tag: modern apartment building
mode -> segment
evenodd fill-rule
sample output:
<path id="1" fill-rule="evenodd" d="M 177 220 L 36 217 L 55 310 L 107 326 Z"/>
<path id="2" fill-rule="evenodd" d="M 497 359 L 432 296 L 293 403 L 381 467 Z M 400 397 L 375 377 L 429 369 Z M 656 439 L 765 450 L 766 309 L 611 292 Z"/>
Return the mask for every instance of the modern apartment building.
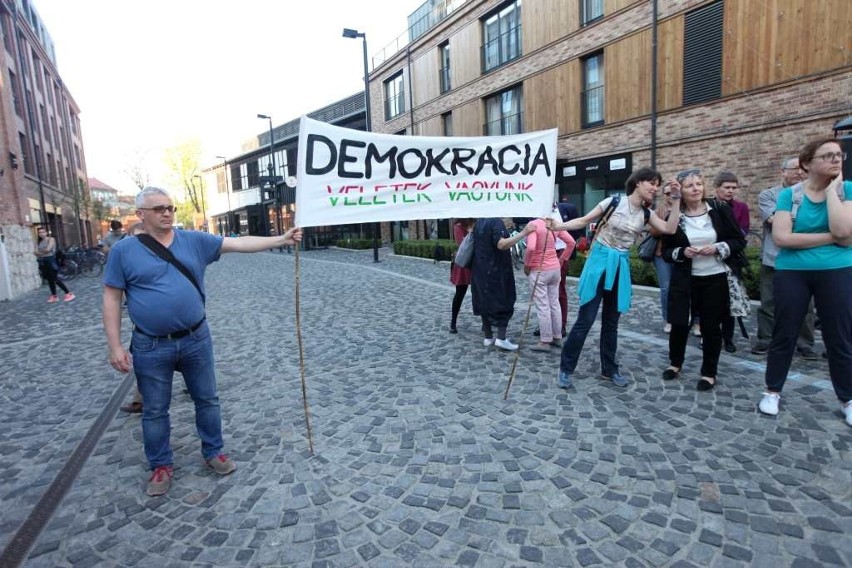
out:
<path id="1" fill-rule="evenodd" d="M 804 140 L 832 133 L 832 126 L 852 112 L 852 1 L 838 0 L 430 0 L 409 18 L 408 36 L 374 56 L 370 80 L 372 129 L 377 132 L 423 135 L 499 135 L 558 128 L 558 162 L 554 200 L 565 195 L 585 212 L 608 194 L 620 191 L 633 167 L 655 165 L 666 178 L 685 168 L 700 168 L 708 179 L 724 168 L 740 176 L 740 198 L 749 202 L 754 215 L 757 192 L 778 183 L 780 159 L 796 153 Z M 424 237 L 423 224 L 415 222 L 411 234 Z M 385 242 L 390 240 L 391 225 L 384 227 Z"/>
<path id="2" fill-rule="evenodd" d="M 292 227 L 295 213 L 295 181 L 300 118 L 296 118 L 262 133 L 243 144 L 243 152 L 236 156 L 220 158 L 222 162 L 204 169 L 208 216 L 212 217 L 209 231 L 218 234 L 267 235 L 277 231 L 280 219 L 282 231 Z M 363 91 L 309 113 L 309 117 L 334 125 L 363 131 L 366 127 L 364 95 Z M 306 230 L 304 240 L 306 247 L 325 246 L 343 238 L 369 238 L 370 224 L 328 227 L 314 227 Z M 273 139 L 274 162 L 270 148 L 270 137 Z"/>
<path id="3" fill-rule="evenodd" d="M 8 299 L 39 286 L 40 280 L 33 254 L 35 246 L 35 225 L 46 224 L 61 246 L 92 242 L 87 178 L 79 120 L 79 109 L 58 73 L 54 44 L 30 0 L 0 0 L 0 32 L 3 48 L 0 75 L 0 299 Z"/>

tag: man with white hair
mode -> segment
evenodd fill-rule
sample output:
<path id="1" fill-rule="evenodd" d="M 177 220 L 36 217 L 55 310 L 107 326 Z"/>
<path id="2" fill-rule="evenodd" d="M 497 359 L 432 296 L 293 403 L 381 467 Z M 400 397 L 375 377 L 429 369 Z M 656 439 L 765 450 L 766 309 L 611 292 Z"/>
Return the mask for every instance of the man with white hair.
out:
<path id="1" fill-rule="evenodd" d="M 763 230 L 760 277 L 760 295 L 761 305 L 757 312 L 757 321 L 758 325 L 757 340 L 750 351 L 755 354 L 764 354 L 768 352 L 774 326 L 774 302 L 773 281 L 775 274 L 775 259 L 779 250 L 772 239 L 772 228 L 778 195 L 784 188 L 792 186 L 805 179 L 805 172 L 800 168 L 798 157 L 791 157 L 784 160 L 781 165 L 781 184 L 777 186 L 761 191 L 758 196 L 758 203 Z M 797 350 L 803 358 L 811 360 L 818 359 L 814 347 L 815 337 L 814 326 L 813 303 L 811 301 L 797 341 Z"/>
<path id="2" fill-rule="evenodd" d="M 195 405 L 196 426 L 201 442 L 203 460 L 219 475 L 228 475 L 236 469 L 234 462 L 223 453 L 222 423 L 215 376 L 212 342 L 205 315 L 204 275 L 206 267 L 227 252 L 257 252 L 276 247 L 296 244 L 302 237 L 301 229 L 295 227 L 282 236 L 229 238 L 193 231 L 176 231 L 173 227 L 175 210 L 169 193 L 160 188 L 146 187 L 136 197 L 137 214 L 144 228 L 144 234 L 117 242 L 109 255 L 104 277 L 103 321 L 109 349 L 109 362 L 116 370 L 126 373 L 133 366 L 144 404 L 142 414 L 144 449 L 152 473 L 147 486 L 148 496 L 164 495 L 169 489 L 172 477 L 172 459 L 169 412 L 174 371 L 180 371 Z M 128 311 L 134 326 L 129 351 L 121 343 L 121 306 L 123 294 L 127 296 Z"/>

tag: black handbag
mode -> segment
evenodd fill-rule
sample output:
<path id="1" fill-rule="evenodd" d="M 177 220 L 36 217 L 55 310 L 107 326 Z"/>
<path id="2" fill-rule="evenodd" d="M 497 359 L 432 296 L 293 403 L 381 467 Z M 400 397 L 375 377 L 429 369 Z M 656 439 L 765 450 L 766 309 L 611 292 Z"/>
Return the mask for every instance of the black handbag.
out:
<path id="1" fill-rule="evenodd" d="M 645 262 L 653 262 L 655 257 L 658 243 L 658 238 L 649 233 L 640 243 L 638 247 L 638 257 Z"/>

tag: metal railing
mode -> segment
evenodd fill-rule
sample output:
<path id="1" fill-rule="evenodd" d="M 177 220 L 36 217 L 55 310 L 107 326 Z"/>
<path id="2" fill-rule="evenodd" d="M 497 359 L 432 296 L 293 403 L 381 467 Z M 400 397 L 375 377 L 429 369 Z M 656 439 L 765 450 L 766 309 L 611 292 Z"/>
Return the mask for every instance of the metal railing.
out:
<path id="1" fill-rule="evenodd" d="M 487 42 L 483 44 L 481 48 L 482 62 L 482 71 L 486 72 L 501 66 L 521 56 L 522 54 L 521 34 L 522 26 L 519 24 Z"/>
<path id="2" fill-rule="evenodd" d="M 409 28 L 393 40 L 372 57 L 372 65 L 373 69 L 385 62 L 408 45 L 418 39 L 445 19 L 463 4 L 467 0 L 428 0 L 409 16 Z M 412 17 L 421 12 L 423 14 L 412 23 Z"/>
<path id="3" fill-rule="evenodd" d="M 602 124 L 604 123 L 604 101 L 605 87 L 602 83 L 601 85 L 585 90 L 581 92 L 581 123 L 583 127 L 587 127 Z"/>
<path id="4" fill-rule="evenodd" d="M 499 119 L 485 123 L 483 126 L 483 134 L 487 136 L 510 135 L 523 133 L 523 112 L 504 116 Z"/>

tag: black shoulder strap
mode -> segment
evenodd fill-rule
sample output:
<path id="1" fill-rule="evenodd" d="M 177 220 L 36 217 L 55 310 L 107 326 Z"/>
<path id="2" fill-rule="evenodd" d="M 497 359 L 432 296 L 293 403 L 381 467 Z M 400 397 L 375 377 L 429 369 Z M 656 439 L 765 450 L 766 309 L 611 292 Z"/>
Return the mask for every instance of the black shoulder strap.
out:
<path id="1" fill-rule="evenodd" d="M 611 198 L 610 202 L 605 209 L 600 219 L 596 225 L 595 229 L 591 237 L 592 242 L 600 231 L 606 224 L 619 204 L 620 202 L 620 195 L 616 194 Z"/>
<path id="2" fill-rule="evenodd" d="M 151 235 L 143 233 L 136 236 L 140 242 L 147 247 L 159 257 L 172 265 L 180 271 L 195 287 L 201 296 L 203 304 L 206 304 L 206 299 L 203 292 L 195 278 L 186 266 L 181 263 L 173 254 L 173 253 L 151 236 Z"/>
<path id="3" fill-rule="evenodd" d="M 651 210 L 647 207 L 643 206 L 644 220 L 644 221 L 646 225 L 649 221 L 651 214 Z"/>

